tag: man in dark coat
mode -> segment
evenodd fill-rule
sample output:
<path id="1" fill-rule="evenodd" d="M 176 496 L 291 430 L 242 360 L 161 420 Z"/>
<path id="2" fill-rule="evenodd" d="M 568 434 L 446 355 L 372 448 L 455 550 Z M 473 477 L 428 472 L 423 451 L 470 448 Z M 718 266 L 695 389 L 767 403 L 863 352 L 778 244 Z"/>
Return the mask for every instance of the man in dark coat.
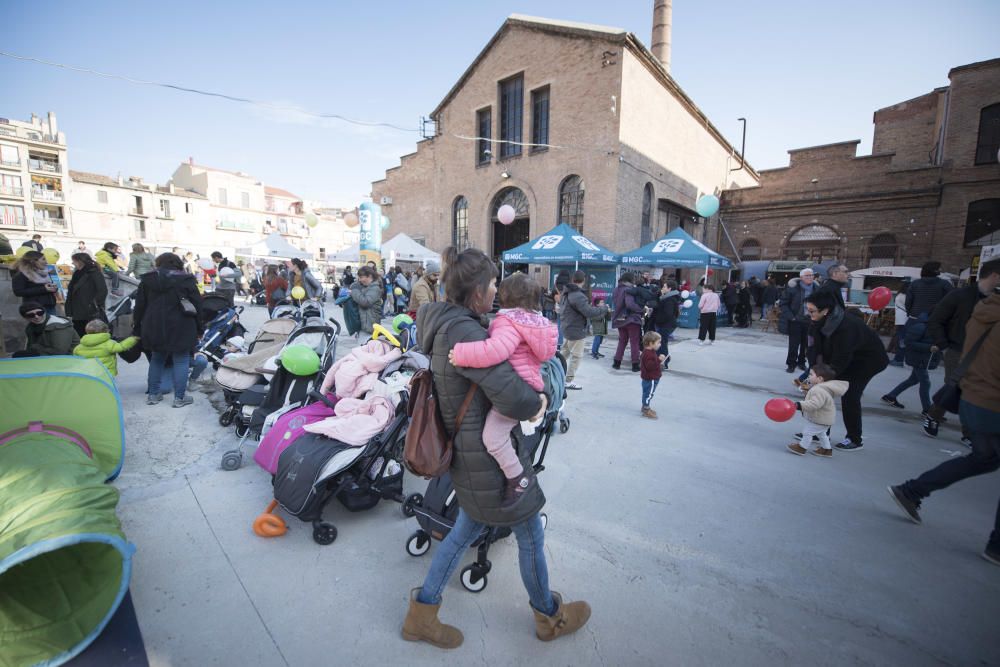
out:
<path id="1" fill-rule="evenodd" d="M 152 405 L 161 401 L 160 384 L 168 359 L 172 362 L 173 385 L 175 398 L 173 406 L 178 408 L 191 404 L 194 400 L 185 394 L 192 351 L 199 337 L 199 313 L 203 303 L 193 275 L 185 272 L 181 258 L 171 253 L 164 253 L 156 258 L 157 269 L 141 276 L 133 316 L 133 335 L 141 337 L 143 349 L 151 353 L 150 357 L 147 404 Z M 187 315 L 181 299 L 186 299 L 195 311 L 194 315 Z"/>
<path id="2" fill-rule="evenodd" d="M 765 279 L 762 283 L 760 302 L 761 312 L 761 320 L 766 319 L 767 314 L 779 299 L 779 291 L 772 279 Z"/>
<path id="3" fill-rule="evenodd" d="M 846 380 L 849 384 L 849 390 L 841 397 L 842 417 L 848 436 L 834 447 L 841 451 L 853 451 L 863 448 L 861 398 L 865 388 L 872 378 L 886 368 L 889 360 L 883 344 L 877 333 L 860 318 L 846 315 L 845 311 L 838 306 L 831 293 L 815 293 L 806 299 L 806 307 L 814 326 L 813 331 L 817 361 L 825 363 L 837 372 L 836 380 Z"/>
<path id="4" fill-rule="evenodd" d="M 949 282 L 939 277 L 941 263 L 936 261 L 924 263 L 921 269 L 921 277 L 911 283 L 907 293 L 905 308 L 910 320 L 918 319 L 922 315 L 929 315 L 934 308 L 953 287 Z"/>
<path id="5" fill-rule="evenodd" d="M 812 295 L 814 290 L 818 289 L 814 282 L 814 274 L 812 269 L 807 268 L 800 271 L 798 280 L 790 280 L 782 295 L 780 302 L 781 316 L 787 327 L 788 337 L 788 351 L 786 357 L 786 372 L 793 373 L 797 367 L 804 371 L 808 345 L 808 335 L 811 324 L 805 308 L 806 299 Z"/>
<path id="6" fill-rule="evenodd" d="M 22 247 L 27 247 L 38 252 L 42 252 L 44 248 L 41 242 L 41 235 L 35 233 L 31 238 L 31 239 L 22 243 Z"/>
<path id="7" fill-rule="evenodd" d="M 829 293 L 833 296 L 840 308 L 846 309 L 845 301 L 843 295 L 843 291 L 848 287 L 849 275 L 849 270 L 844 264 L 837 264 L 828 268 L 828 279 L 820 286 L 819 291 Z"/>
<path id="8" fill-rule="evenodd" d="M 681 299 L 675 280 L 663 281 L 654 309 L 652 317 L 655 330 L 661 337 L 661 345 L 657 352 L 657 356 L 664 355 L 663 365 L 665 370 L 669 367 L 670 358 L 668 341 L 670 333 L 676 329 L 680 308 Z"/>
<path id="9" fill-rule="evenodd" d="M 560 323 L 560 331 L 564 340 L 562 353 L 568 364 L 566 379 L 566 388 L 578 390 L 583 388 L 573 380 L 582 357 L 588 325 L 591 319 L 605 315 L 608 311 L 608 306 L 591 306 L 583 289 L 587 280 L 586 272 L 577 270 L 572 277 L 572 282 L 566 285 L 563 294 L 563 305 Z"/>

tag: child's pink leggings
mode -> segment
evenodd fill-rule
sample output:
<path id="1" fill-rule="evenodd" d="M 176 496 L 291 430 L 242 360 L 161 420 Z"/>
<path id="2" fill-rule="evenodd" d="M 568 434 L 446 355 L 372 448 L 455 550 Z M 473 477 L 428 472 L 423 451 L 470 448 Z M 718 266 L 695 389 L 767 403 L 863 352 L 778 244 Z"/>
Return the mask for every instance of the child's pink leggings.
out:
<path id="1" fill-rule="evenodd" d="M 518 424 L 518 420 L 513 419 L 503 415 L 495 409 L 491 409 L 487 415 L 484 426 L 483 435 L 484 444 L 488 452 L 498 463 L 507 479 L 513 479 L 520 476 L 523 472 L 523 467 L 518 458 L 510 436 L 511 429 Z"/>

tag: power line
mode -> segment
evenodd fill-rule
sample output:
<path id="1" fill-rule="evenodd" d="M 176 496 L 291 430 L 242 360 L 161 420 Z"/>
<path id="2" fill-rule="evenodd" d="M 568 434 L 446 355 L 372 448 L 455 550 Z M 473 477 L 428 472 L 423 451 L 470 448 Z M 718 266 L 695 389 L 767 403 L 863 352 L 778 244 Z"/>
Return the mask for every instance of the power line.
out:
<path id="1" fill-rule="evenodd" d="M 122 75 L 103 72 L 92 69 L 61 63 L 0 51 L 0 56 L 26 62 L 30 62 L 111 79 L 118 80 L 137 85 L 144 85 L 164 88 L 182 92 L 217 98 L 273 110 L 290 111 L 311 117 L 323 119 L 334 119 L 360 126 L 377 127 L 384 127 L 406 132 L 420 132 L 417 128 L 402 127 L 391 123 L 354 119 L 339 114 L 310 112 L 294 107 L 275 104 L 269 102 L 198 89 L 180 85 L 133 78 Z"/>

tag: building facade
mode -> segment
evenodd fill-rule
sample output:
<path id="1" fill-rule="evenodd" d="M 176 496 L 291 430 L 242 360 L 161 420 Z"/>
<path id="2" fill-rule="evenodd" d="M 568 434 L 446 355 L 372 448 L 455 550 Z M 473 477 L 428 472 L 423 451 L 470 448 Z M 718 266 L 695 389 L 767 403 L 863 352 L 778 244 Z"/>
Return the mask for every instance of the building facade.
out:
<path id="1" fill-rule="evenodd" d="M 957 273 L 969 267 L 983 245 L 1000 244 L 1000 58 L 955 68 L 949 72 L 950 85 L 875 112 L 872 155 L 857 156 L 858 140 L 789 151 L 789 167 L 760 171 L 760 186 L 724 191 L 720 215 L 736 246 L 721 248 L 742 260 L 795 259 L 819 262 L 836 259 L 853 268 L 897 265 L 918 266 L 932 258 L 943 262 L 945 270 Z"/>
<path id="2" fill-rule="evenodd" d="M 50 112 L 44 120 L 33 114 L 28 122 L 0 118 L 0 230 L 9 236 L 22 235 L 29 237 L 34 233 L 61 235 L 69 232 L 70 224 L 67 209 L 67 151 L 65 135 L 58 131 L 56 116 Z"/>
<path id="3" fill-rule="evenodd" d="M 392 220 L 390 233 L 404 232 L 438 252 L 450 244 L 478 247 L 494 256 L 565 221 L 598 243 L 618 251 L 630 250 L 680 225 L 700 240 L 713 239 L 694 210 L 697 197 L 727 188 L 757 185 L 757 174 L 736 155 L 736 151 L 672 79 L 662 63 L 633 35 L 624 30 L 514 15 L 507 20 L 431 114 L 437 132 L 372 185 L 372 198 Z M 500 224 L 496 213 L 504 203 L 515 207 L 515 221 L 507 226 Z"/>

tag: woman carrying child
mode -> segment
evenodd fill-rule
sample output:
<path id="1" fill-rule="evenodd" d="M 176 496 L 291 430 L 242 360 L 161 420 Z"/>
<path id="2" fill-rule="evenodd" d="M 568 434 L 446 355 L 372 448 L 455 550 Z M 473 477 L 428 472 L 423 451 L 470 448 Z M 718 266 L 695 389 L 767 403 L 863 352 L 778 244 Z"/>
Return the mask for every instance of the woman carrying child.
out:
<path id="1" fill-rule="evenodd" d="M 483 341 L 488 337 L 478 318 L 491 310 L 494 296 L 496 269 L 491 260 L 479 250 L 471 248 L 460 253 L 452 246 L 444 252 L 445 268 L 443 279 L 447 301 L 426 304 L 418 310 L 417 324 L 434 379 L 434 386 L 444 424 L 453 428 L 466 395 L 472 387 L 474 394 L 453 441 L 453 456 L 450 471 L 460 509 L 453 528 L 438 548 L 422 587 L 411 591 L 409 609 L 401 632 L 408 641 L 425 641 L 441 648 L 457 648 L 464 639 L 459 629 L 441 623 L 437 616 L 444 587 L 470 545 L 480 536 L 485 526 L 509 526 L 517 537 L 521 575 L 535 619 L 536 636 L 545 642 L 576 631 L 588 621 L 591 612 L 586 602 L 565 603 L 548 585 L 548 572 L 544 549 L 544 533 L 539 512 L 545 501 L 539 483 L 531 484 L 517 504 L 501 508 L 505 479 L 504 473 L 487 451 L 482 437 L 487 413 L 492 408 L 514 420 L 534 420 L 544 415 L 547 400 L 517 374 L 508 360 L 484 369 L 453 366 L 448 360 L 448 352 L 458 343 Z M 520 464 L 527 469 L 531 464 L 526 451 Z"/>
<path id="2" fill-rule="evenodd" d="M 543 392 L 544 386 L 540 371 L 542 363 L 553 357 L 556 351 L 557 332 L 555 326 L 536 309 L 542 288 L 524 273 L 515 273 L 502 281 L 498 290 L 501 309 L 489 326 L 489 337 L 484 341 L 457 343 L 448 354 L 449 361 L 458 367 L 473 368 L 489 368 L 508 360 L 517 374 L 537 392 Z M 486 449 L 503 471 L 506 479 L 501 508 L 510 507 L 525 496 L 525 492 L 536 481 L 530 467 L 526 471 L 519 461 L 509 434 L 519 420 L 508 417 L 493 407 L 487 414 L 483 434 L 483 439 Z M 571 376 L 567 372 L 567 383 Z"/>

